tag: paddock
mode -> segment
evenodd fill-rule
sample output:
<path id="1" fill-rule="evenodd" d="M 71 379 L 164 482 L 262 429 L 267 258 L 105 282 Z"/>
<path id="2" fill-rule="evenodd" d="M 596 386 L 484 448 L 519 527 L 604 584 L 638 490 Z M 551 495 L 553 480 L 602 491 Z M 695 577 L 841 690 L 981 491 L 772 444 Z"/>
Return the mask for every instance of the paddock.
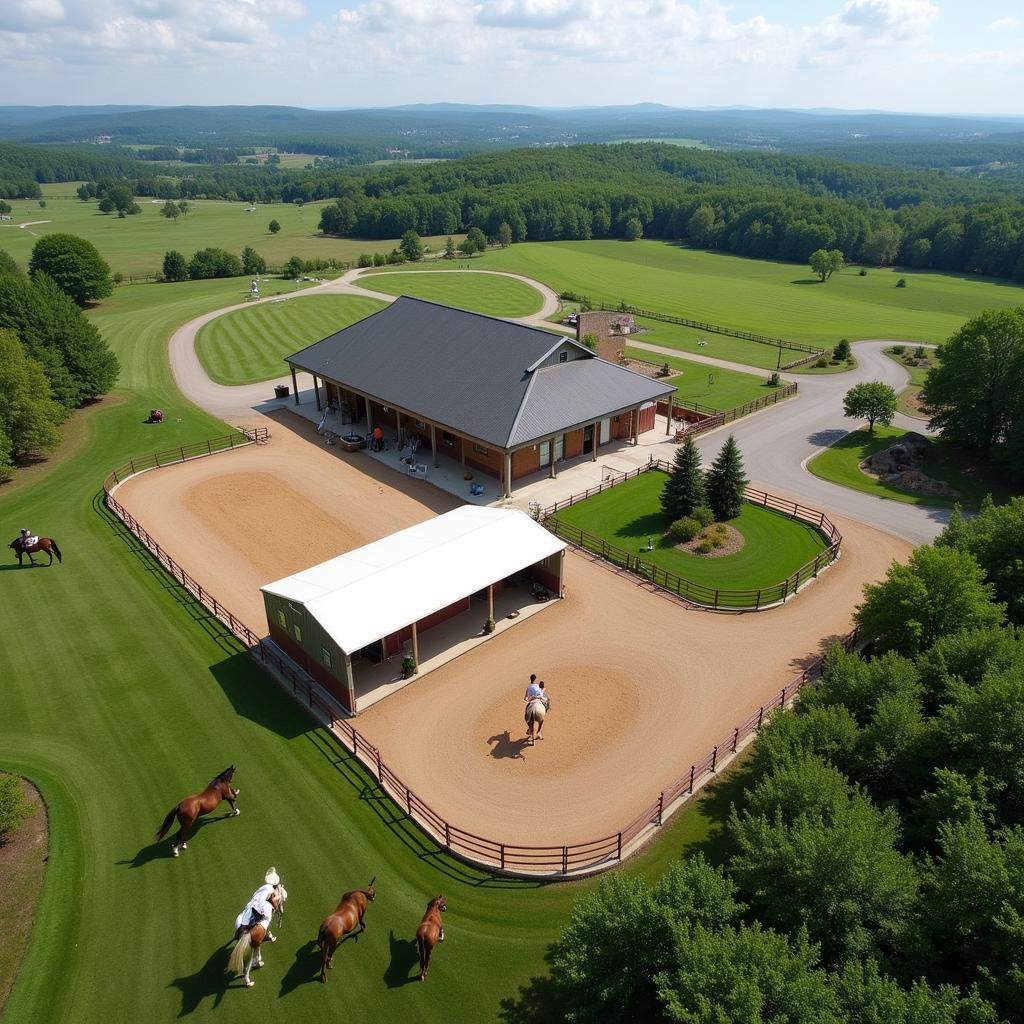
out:
<path id="1" fill-rule="evenodd" d="M 471 832 L 514 844 L 560 844 L 584 841 L 619 829 L 752 709 L 765 702 L 838 636 L 848 631 L 865 582 L 881 579 L 892 560 L 909 556 L 910 544 L 852 521 L 836 520 L 844 536 L 843 558 L 788 605 L 759 613 L 719 615 L 688 608 L 596 560 L 570 550 L 565 559 L 566 600 L 471 649 L 358 716 L 359 731 L 379 748 L 384 759 L 439 815 Z M 267 632 L 259 585 L 453 508 L 454 499 L 423 481 L 407 480 L 365 458 L 327 450 L 289 414 L 281 414 L 269 443 L 142 474 L 119 488 L 118 497 L 181 565 L 255 630 Z M 546 681 L 553 701 L 542 744 L 526 747 L 522 694 L 531 671 Z"/>

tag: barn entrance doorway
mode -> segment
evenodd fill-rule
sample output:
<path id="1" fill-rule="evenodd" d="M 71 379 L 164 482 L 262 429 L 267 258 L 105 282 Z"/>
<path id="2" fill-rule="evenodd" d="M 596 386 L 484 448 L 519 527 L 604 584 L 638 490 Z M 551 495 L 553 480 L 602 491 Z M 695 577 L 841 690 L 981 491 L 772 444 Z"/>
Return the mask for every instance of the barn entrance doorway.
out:
<path id="1" fill-rule="evenodd" d="M 583 438 L 582 453 L 586 455 L 593 452 L 595 440 L 594 435 L 594 425 L 589 425 L 583 429 Z"/>

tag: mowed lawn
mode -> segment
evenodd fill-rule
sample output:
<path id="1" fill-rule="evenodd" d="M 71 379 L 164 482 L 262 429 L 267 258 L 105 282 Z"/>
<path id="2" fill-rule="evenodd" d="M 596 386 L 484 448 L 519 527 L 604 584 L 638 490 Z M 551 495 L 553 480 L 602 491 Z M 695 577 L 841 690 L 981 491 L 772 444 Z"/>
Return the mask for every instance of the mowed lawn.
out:
<path id="1" fill-rule="evenodd" d="M 870 269 L 862 278 L 857 268 L 845 268 L 822 285 L 804 265 L 770 262 L 684 248 L 667 242 L 643 240 L 635 242 L 600 241 L 524 243 L 490 251 L 475 263 L 482 269 L 510 270 L 539 279 L 559 291 L 569 290 L 589 296 L 594 303 L 616 308 L 621 300 L 648 309 L 824 347 L 833 345 L 845 336 L 851 340 L 883 338 L 943 341 L 965 321 L 985 309 L 1024 304 L 1024 287 L 1008 282 L 942 272 Z M 895 288 L 899 277 L 907 278 L 907 288 Z"/>
<path id="2" fill-rule="evenodd" d="M 826 548 L 826 544 L 819 531 L 805 523 L 745 502 L 739 518 L 729 521 L 745 538 L 745 546 L 735 554 L 710 557 L 680 551 L 665 534 L 670 524 L 660 509 L 659 498 L 667 477 L 660 471 L 650 471 L 557 513 L 559 520 L 574 525 L 694 583 L 715 589 L 755 590 L 779 583 Z M 650 538 L 655 550 L 641 553 Z"/>
<path id="3" fill-rule="evenodd" d="M 79 426 L 85 443 L 11 490 L 0 488 L 0 515 L 12 528 L 27 525 L 58 539 L 65 556 L 62 566 L 3 570 L 0 603 L 6 622 L 18 622 L 0 649 L 0 768 L 26 774 L 40 786 L 48 805 L 52 845 L 39 911 L 22 970 L 4 1016 L 4 1024 L 93 1024 L 103 1021 L 362 1019 L 383 1022 L 490 1021 L 532 976 L 545 973 L 544 952 L 563 926 L 572 905 L 594 882 L 557 886 L 490 878 L 447 857 L 410 825 L 370 778 L 265 677 L 216 622 L 174 585 L 101 505 L 100 480 L 115 461 L 218 434 L 225 429 L 175 392 L 164 350 L 171 330 L 189 318 L 232 301 L 234 281 L 127 288 L 91 314 L 124 361 L 117 400 L 91 409 Z M 252 991 L 225 987 L 224 965 L 235 916 L 272 863 L 279 869 L 290 892 L 287 915 Z M 241 816 L 212 815 L 177 861 L 152 840 L 166 811 L 230 763 L 238 765 Z M 341 947 L 327 988 L 316 983 L 311 939 L 344 890 L 365 884 L 376 874 L 378 891 L 364 936 Z M 437 952 L 428 985 L 413 984 L 413 934 L 428 898 L 441 892 L 448 898 L 447 941 Z M 657 876 L 689 841 L 704 838 L 708 820 L 689 811 L 626 870 Z M 170 412 L 160 427 L 142 422 L 154 404 Z"/>
<path id="4" fill-rule="evenodd" d="M 264 303 L 230 313 L 205 325 L 197 335 L 196 350 L 203 367 L 212 379 L 223 385 L 249 384 L 281 376 L 288 370 L 283 361 L 285 356 L 351 325 L 384 307 L 379 300 L 348 295 L 318 295 L 278 304 Z"/>
<path id="5" fill-rule="evenodd" d="M 37 200 L 11 200 L 13 221 L 0 223 L 0 248 L 7 250 L 25 267 L 38 236 L 65 231 L 89 239 L 109 263 L 112 271 L 130 275 L 159 274 L 165 251 L 175 248 L 188 258 L 197 250 L 214 245 L 237 254 L 250 245 L 272 266 L 283 266 L 291 256 L 355 263 L 361 254 L 388 253 L 398 246 L 399 239 L 368 240 L 331 238 L 317 232 L 323 203 L 309 203 L 300 207 L 290 203 L 258 204 L 254 213 L 247 213 L 248 203 L 219 200 L 189 200 L 189 213 L 175 222 L 161 215 L 162 202 L 139 197 L 141 213 L 123 218 L 99 212 L 95 200 L 84 204 L 75 194 L 77 183 L 42 185 L 46 207 L 41 209 Z M 444 247 L 445 237 L 426 237 L 423 242 L 435 249 Z M 277 220 L 281 227 L 277 235 L 269 232 L 269 221 Z M 24 229 L 16 225 L 35 221 L 41 222 Z"/>
<path id="6" fill-rule="evenodd" d="M 807 469 L 817 476 L 843 486 L 879 497 L 915 505 L 949 508 L 958 503 L 967 508 L 977 507 L 986 494 L 992 493 L 996 501 L 1004 501 L 1021 488 L 1014 488 L 986 467 L 977 465 L 967 453 L 958 451 L 940 441 L 932 440 L 922 471 L 932 478 L 946 482 L 962 495 L 957 499 L 911 493 L 869 475 L 859 468 L 862 461 L 885 448 L 907 432 L 900 428 L 876 425 L 873 435 L 864 427 L 847 434 L 808 462 Z"/>
<path id="7" fill-rule="evenodd" d="M 727 335 L 704 332 L 678 325 L 646 318 L 638 317 L 636 322 L 649 329 L 644 332 L 633 336 L 636 341 L 733 362 L 773 371 L 787 363 L 801 358 L 808 353 L 788 347 L 778 347 Z"/>
<path id="8" fill-rule="evenodd" d="M 728 410 L 773 393 L 776 389 L 766 383 L 768 377 L 761 377 L 678 357 L 667 356 L 627 347 L 626 352 L 627 357 L 646 360 L 653 363 L 666 364 L 673 370 L 679 372 L 667 378 L 664 382 L 675 386 L 677 399 L 681 402 L 694 403 L 720 411 Z"/>
<path id="9" fill-rule="evenodd" d="M 360 277 L 353 283 L 367 289 L 394 295 L 407 295 L 497 317 L 513 318 L 527 316 L 540 310 L 542 305 L 542 297 L 536 289 L 521 281 L 499 275 L 445 271 L 428 274 L 417 272 L 382 272 Z"/>

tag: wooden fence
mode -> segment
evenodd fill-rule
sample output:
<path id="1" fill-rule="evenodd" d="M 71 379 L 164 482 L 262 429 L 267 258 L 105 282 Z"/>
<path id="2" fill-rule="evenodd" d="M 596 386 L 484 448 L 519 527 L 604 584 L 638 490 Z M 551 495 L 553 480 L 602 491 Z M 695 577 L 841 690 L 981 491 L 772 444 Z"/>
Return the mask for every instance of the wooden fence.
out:
<path id="1" fill-rule="evenodd" d="M 703 416 L 702 420 L 691 422 L 687 428 L 687 433 L 698 434 L 708 432 L 723 425 L 751 414 L 793 396 L 798 390 L 798 384 L 794 382 L 779 386 L 771 393 L 725 411 L 719 411 L 695 402 L 681 402 L 674 399 L 667 403 L 657 402 L 658 413 L 667 414 L 673 410 L 691 410 Z"/>
<path id="2" fill-rule="evenodd" d="M 749 502 L 810 524 L 821 531 L 828 543 L 827 548 L 783 580 L 760 589 L 732 590 L 711 587 L 688 580 L 664 569 L 634 553 L 610 543 L 606 539 L 558 519 L 558 512 L 649 471 L 670 472 L 671 466 L 665 461 L 651 459 L 647 464 L 625 473 L 615 473 L 601 483 L 560 501 L 540 511 L 537 519 L 557 536 L 634 574 L 658 588 L 704 608 L 729 611 L 759 610 L 787 600 L 839 556 L 843 536 L 824 512 L 749 487 L 745 488 L 745 498 Z"/>
<path id="3" fill-rule="evenodd" d="M 290 689 L 294 698 L 328 724 L 332 738 L 357 759 L 378 784 L 380 789 L 420 828 L 455 857 L 492 871 L 514 875 L 555 877 L 592 873 L 613 867 L 631 852 L 630 846 L 664 822 L 690 794 L 717 771 L 740 746 L 820 672 L 820 657 L 738 724 L 702 758 L 663 788 L 654 800 L 621 829 L 596 839 L 572 844 L 535 846 L 504 842 L 474 834 L 447 820 L 415 793 L 386 763 L 380 750 L 354 728 L 340 704 L 271 642 L 248 627 L 177 563 L 148 531 L 117 500 L 112 491 L 131 474 L 266 440 L 266 428 L 257 428 L 133 460 L 110 472 L 102 483 L 107 507 L 158 562 L 194 599 L 214 615 L 256 660 L 274 671 Z M 855 633 L 839 640 L 847 650 L 854 646 Z"/>

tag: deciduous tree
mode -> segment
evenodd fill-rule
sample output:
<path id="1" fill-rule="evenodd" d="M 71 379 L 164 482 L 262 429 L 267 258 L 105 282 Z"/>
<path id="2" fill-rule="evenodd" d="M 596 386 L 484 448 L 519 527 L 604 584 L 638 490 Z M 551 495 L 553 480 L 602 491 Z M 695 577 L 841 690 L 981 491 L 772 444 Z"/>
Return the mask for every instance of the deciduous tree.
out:
<path id="1" fill-rule="evenodd" d="M 408 230 L 402 235 L 399 246 L 399 249 L 406 259 L 412 262 L 419 261 L 423 255 L 423 244 L 419 234 L 413 230 Z"/>
<path id="2" fill-rule="evenodd" d="M 189 280 L 189 271 L 188 262 L 183 254 L 175 250 L 168 250 L 164 256 L 162 270 L 165 280 L 173 282 Z"/>
<path id="3" fill-rule="evenodd" d="M 869 432 L 873 433 L 874 426 L 876 421 L 883 425 L 890 425 L 897 409 L 897 395 L 893 388 L 883 382 L 869 381 L 854 385 L 845 395 L 843 406 L 845 416 L 853 418 L 866 418 L 869 423 Z"/>
<path id="4" fill-rule="evenodd" d="M 276 219 L 272 219 L 269 223 L 268 228 L 269 232 L 276 235 L 281 229 L 281 225 Z"/>
<path id="5" fill-rule="evenodd" d="M 843 253 L 837 249 L 828 250 L 821 248 L 811 253 L 809 260 L 811 270 L 824 282 L 835 272 L 842 268 L 844 261 Z"/>
<path id="6" fill-rule="evenodd" d="M 247 275 L 257 275 L 266 273 L 266 261 L 252 248 L 247 246 L 243 250 L 241 258 L 243 273 Z"/>
<path id="7" fill-rule="evenodd" d="M 4 396 L 0 404 L 0 435 L 9 440 L 12 455 L 16 458 L 31 454 L 45 453 L 56 447 L 60 440 L 59 424 L 64 418 L 64 410 L 54 399 L 42 364 L 29 357 L 14 331 L 0 329 L 0 395 Z"/>
<path id="8" fill-rule="evenodd" d="M 499 226 L 497 234 L 497 241 L 501 248 L 508 248 L 512 243 L 513 239 L 511 226 L 506 222 L 502 222 Z"/>
<path id="9" fill-rule="evenodd" d="M 29 272 L 32 276 L 42 273 L 53 279 L 62 290 L 81 306 L 109 296 L 113 289 L 109 266 L 91 242 L 74 235 L 63 233 L 55 233 L 41 237 L 33 248 L 29 264 Z"/>

